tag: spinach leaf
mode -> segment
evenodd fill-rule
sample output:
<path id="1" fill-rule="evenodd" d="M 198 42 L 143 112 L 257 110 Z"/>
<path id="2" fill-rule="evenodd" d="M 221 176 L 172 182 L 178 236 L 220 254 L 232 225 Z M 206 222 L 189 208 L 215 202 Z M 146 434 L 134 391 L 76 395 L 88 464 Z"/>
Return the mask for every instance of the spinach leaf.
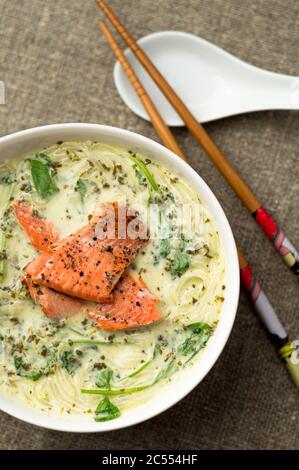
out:
<path id="1" fill-rule="evenodd" d="M 95 411 L 95 421 L 100 422 L 108 421 L 114 419 L 118 418 L 121 414 L 121 413 L 118 407 L 111 402 L 107 396 L 99 403 Z"/>
<path id="2" fill-rule="evenodd" d="M 40 161 L 42 163 L 50 167 L 53 167 L 53 164 L 50 158 L 47 154 L 43 153 L 39 153 L 37 154 L 36 155 L 36 159 Z"/>
<path id="3" fill-rule="evenodd" d="M 134 163 L 133 167 L 136 171 L 136 169 L 143 174 L 152 189 L 157 192 L 161 193 L 161 192 L 160 188 L 156 182 L 152 173 L 151 172 L 141 159 L 138 158 L 137 155 L 132 152 L 129 152 L 129 157 Z"/>
<path id="4" fill-rule="evenodd" d="M 14 359 L 14 363 L 16 370 L 17 375 L 23 377 L 27 378 L 33 381 L 36 381 L 44 375 L 43 371 L 42 369 L 29 372 L 30 366 L 30 365 L 24 362 L 22 357 L 15 354 Z"/>
<path id="5" fill-rule="evenodd" d="M 29 160 L 31 170 L 31 174 L 34 186 L 38 194 L 44 199 L 50 196 L 59 191 L 59 189 L 53 179 L 51 173 L 51 167 L 49 157 L 44 154 L 38 154 L 37 158 Z"/>
<path id="6" fill-rule="evenodd" d="M 96 380 L 96 386 L 98 386 L 100 388 L 104 388 L 109 390 L 112 388 L 111 387 L 110 383 L 113 376 L 113 371 L 109 367 L 104 370 L 100 372 Z"/>
<path id="7" fill-rule="evenodd" d="M 14 363 L 17 375 L 28 379 L 33 381 L 37 381 L 39 379 L 43 376 L 48 374 L 52 370 L 55 363 L 55 357 L 53 353 L 51 353 L 44 366 L 37 368 L 33 368 L 29 362 L 25 361 L 24 357 L 19 354 L 14 354 Z"/>
<path id="8" fill-rule="evenodd" d="M 190 360 L 205 346 L 213 332 L 213 328 L 209 325 L 205 323 L 200 322 L 191 324 L 187 327 L 191 332 L 190 336 L 178 347 L 178 352 L 184 356 L 192 355 L 187 362 Z"/>
<path id="9" fill-rule="evenodd" d="M 74 373 L 81 364 L 80 360 L 78 358 L 74 353 L 73 350 L 67 350 L 62 353 L 60 357 L 60 361 L 62 365 L 70 375 L 73 375 Z"/>
<path id="10" fill-rule="evenodd" d="M 189 268 L 190 264 L 190 257 L 187 253 L 178 251 L 179 252 L 176 252 L 172 261 L 170 270 L 171 274 L 173 277 L 180 276 Z"/>
<path id="11" fill-rule="evenodd" d="M 86 183 L 83 179 L 79 178 L 77 181 L 75 188 L 75 192 L 76 190 L 79 194 L 82 205 L 84 203 L 85 195 L 86 197 L 87 187 Z"/>

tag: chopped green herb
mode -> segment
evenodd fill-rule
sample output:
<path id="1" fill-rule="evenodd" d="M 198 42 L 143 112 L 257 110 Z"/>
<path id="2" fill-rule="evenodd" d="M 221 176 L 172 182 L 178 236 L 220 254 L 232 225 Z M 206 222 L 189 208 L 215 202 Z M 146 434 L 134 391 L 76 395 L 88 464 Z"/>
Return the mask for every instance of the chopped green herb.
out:
<path id="1" fill-rule="evenodd" d="M 72 350 L 68 350 L 66 351 L 65 351 L 61 354 L 60 359 L 62 365 L 70 375 L 73 375 L 74 373 L 81 364 L 81 362 Z"/>
<path id="2" fill-rule="evenodd" d="M 36 381 L 43 376 L 43 371 L 42 370 L 30 372 L 28 372 L 28 364 L 24 363 L 24 362 L 21 356 L 14 355 L 14 363 L 16 370 L 17 375 L 27 378 L 33 381 Z"/>
<path id="3" fill-rule="evenodd" d="M 38 194 L 44 199 L 54 194 L 59 191 L 59 189 L 53 179 L 51 173 L 51 166 L 49 162 L 49 157 L 44 154 L 38 154 L 37 158 L 29 160 L 31 170 L 31 174 L 34 186 Z"/>
<path id="4" fill-rule="evenodd" d="M 84 202 L 84 200 L 86 195 L 87 189 L 87 185 L 85 181 L 83 179 L 79 178 L 77 181 L 75 188 L 75 192 L 76 190 L 79 194 L 82 205 Z"/>
<path id="5" fill-rule="evenodd" d="M 12 183 L 9 188 L 9 192 L 6 205 L 5 205 L 1 221 L 0 232 L 0 285 L 4 281 L 6 273 L 7 263 L 7 256 L 8 238 L 6 228 L 6 224 L 8 220 L 10 213 L 10 207 L 14 197 L 14 193 L 16 188 L 16 183 Z"/>
<path id="6" fill-rule="evenodd" d="M 126 345 L 133 344 L 133 342 L 128 341 L 130 340 L 119 342 L 121 341 L 106 341 L 94 340 L 90 340 L 72 339 L 72 342 L 75 344 L 97 345 Z"/>
<path id="7" fill-rule="evenodd" d="M 162 258 L 165 258 L 170 254 L 171 248 L 169 239 L 162 239 L 160 243 L 160 249 L 159 253 Z"/>
<path id="8" fill-rule="evenodd" d="M 174 371 L 175 364 L 174 360 L 173 360 L 169 362 L 166 367 L 163 368 L 157 376 L 153 384 L 155 384 L 164 379 L 169 377 Z"/>
<path id="9" fill-rule="evenodd" d="M 105 396 L 101 402 L 100 402 L 95 411 L 95 421 L 100 422 L 108 421 L 114 419 L 118 418 L 121 414 L 121 413 L 118 407 L 111 402 L 107 396 Z"/>
<path id="10" fill-rule="evenodd" d="M 141 159 L 140 159 L 133 153 L 129 153 L 129 157 L 134 163 L 133 167 L 136 171 L 137 168 L 144 176 L 150 185 L 153 190 L 160 193 L 161 191 L 158 185 L 155 180 L 153 175 Z"/>
<path id="11" fill-rule="evenodd" d="M 159 352 L 160 352 L 160 348 L 159 344 L 156 344 L 154 351 L 151 358 L 140 367 L 128 376 L 130 378 L 134 377 L 140 373 L 151 364 L 156 357 Z"/>
<path id="12" fill-rule="evenodd" d="M 137 387 L 127 388 L 117 390 L 105 389 L 83 389 L 82 388 L 81 393 L 86 394 L 107 395 L 116 395 L 114 396 L 121 395 L 130 394 L 142 391 L 152 386 L 154 384 L 150 384 L 148 385 L 141 386 Z"/>
<path id="13" fill-rule="evenodd" d="M 0 184 L 9 185 L 11 185 L 13 182 L 13 177 L 10 175 L 5 175 L 0 177 Z"/>
<path id="14" fill-rule="evenodd" d="M 209 325 L 205 323 L 200 322 L 198 323 L 190 324 L 188 327 L 189 330 L 191 330 L 191 334 L 183 343 L 178 349 L 179 353 L 185 356 L 191 355 L 187 362 L 189 361 L 205 346 L 213 332 L 213 328 Z"/>
<path id="15" fill-rule="evenodd" d="M 43 376 L 48 374 L 55 364 L 55 358 L 53 352 L 46 362 L 45 366 L 41 367 L 37 369 L 31 367 L 30 363 L 26 362 L 22 356 L 17 354 L 14 355 L 14 363 L 16 370 L 17 375 L 28 379 L 33 381 L 37 381 L 39 379 Z"/>
<path id="16" fill-rule="evenodd" d="M 109 390 L 111 389 L 111 387 L 110 383 L 113 376 L 113 371 L 109 367 L 99 373 L 96 379 L 96 386 L 98 386 L 100 388 L 105 388 Z"/>
<path id="17" fill-rule="evenodd" d="M 172 261 L 170 271 L 173 277 L 180 276 L 184 273 L 186 272 L 190 265 L 190 256 L 184 252 L 177 252 L 174 256 L 173 260 Z"/>
<path id="18" fill-rule="evenodd" d="M 173 360 L 167 364 L 167 366 L 162 369 L 158 374 L 155 379 L 152 383 L 146 385 L 128 388 L 114 390 L 108 389 L 81 389 L 81 393 L 85 394 L 106 395 L 113 395 L 115 396 L 120 395 L 131 394 L 143 391 L 153 386 L 162 380 L 168 377 L 172 374 L 174 370 L 175 364 L 174 360 Z"/>
<path id="19" fill-rule="evenodd" d="M 36 155 L 36 159 L 42 163 L 50 167 L 54 166 L 50 158 L 47 154 L 43 153 L 39 153 L 37 154 Z"/>

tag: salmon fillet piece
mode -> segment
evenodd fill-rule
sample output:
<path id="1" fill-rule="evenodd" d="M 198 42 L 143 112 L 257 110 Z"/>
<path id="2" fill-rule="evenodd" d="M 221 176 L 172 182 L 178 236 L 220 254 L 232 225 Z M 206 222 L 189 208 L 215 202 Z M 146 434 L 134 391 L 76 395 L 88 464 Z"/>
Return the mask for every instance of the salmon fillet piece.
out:
<path id="1" fill-rule="evenodd" d="M 34 283 L 31 278 L 27 277 L 24 281 L 27 285 L 31 296 L 33 301 L 40 306 L 45 315 L 52 318 L 68 318 L 73 316 L 81 312 L 84 306 L 86 308 L 86 302 L 82 300 L 71 297 L 64 294 L 59 293 L 49 288 Z"/>
<path id="2" fill-rule="evenodd" d="M 104 302 L 111 301 L 111 292 L 125 270 L 136 256 L 140 248 L 144 247 L 148 240 L 143 238 L 131 238 L 127 236 L 119 239 L 120 233 L 117 204 L 102 204 L 90 223 L 72 235 L 54 245 L 51 252 L 45 252 L 26 266 L 25 271 L 35 284 L 40 284 L 71 296 L 95 302 Z M 126 230 L 133 218 L 125 215 Z M 111 236 L 110 232 L 111 221 L 114 223 L 115 230 Z"/>
<path id="3" fill-rule="evenodd" d="M 132 278 L 129 274 L 124 274 L 116 286 L 109 299 L 112 303 L 99 304 L 91 308 L 87 301 L 69 296 L 54 290 L 41 284 L 37 284 L 28 276 L 23 280 L 27 285 L 33 301 L 40 306 L 45 315 L 52 318 L 69 318 L 81 312 L 87 312 L 90 317 L 96 321 L 97 327 L 106 330 L 114 331 L 123 329 L 136 327 L 149 324 L 159 319 L 160 315 L 156 305 L 156 298 L 148 290 L 141 278 L 137 280 Z M 54 242 L 58 241 L 58 236 L 55 231 L 52 224 L 35 216 L 31 210 L 25 205 L 16 203 L 14 206 L 17 219 L 25 231 L 34 246 L 41 251 L 49 251 L 53 250 Z M 97 221 L 98 214 L 92 220 L 92 222 Z"/>
<path id="4" fill-rule="evenodd" d="M 50 246 L 54 243 L 58 241 L 58 235 L 51 223 L 41 218 L 34 214 L 32 210 L 26 205 L 18 202 L 13 205 L 14 212 L 17 220 L 24 230 L 30 240 L 32 244 L 37 250 L 42 251 L 48 250 Z"/>
<path id="5" fill-rule="evenodd" d="M 45 315 L 52 318 L 65 318 L 73 316 L 80 312 L 85 304 L 84 301 L 59 293 L 47 287 L 34 284 L 31 278 L 28 277 L 23 280 L 27 285 L 30 294 L 33 301 L 40 306 Z M 23 204 L 16 202 L 13 206 L 16 218 L 26 233 L 32 244 L 36 248 L 40 251 L 50 251 L 52 246 L 58 239 L 58 235 L 54 229 L 53 225 L 49 222 L 35 215 L 29 207 Z"/>
<path id="6" fill-rule="evenodd" d="M 148 325 L 160 319 L 160 314 L 156 304 L 158 299 L 149 291 L 141 278 L 136 279 L 127 274 L 119 281 L 114 290 L 114 301 L 111 303 L 98 304 L 96 307 L 87 309 L 88 316 L 96 322 L 97 327 L 105 330 L 114 331 L 129 328 L 133 328 Z"/>

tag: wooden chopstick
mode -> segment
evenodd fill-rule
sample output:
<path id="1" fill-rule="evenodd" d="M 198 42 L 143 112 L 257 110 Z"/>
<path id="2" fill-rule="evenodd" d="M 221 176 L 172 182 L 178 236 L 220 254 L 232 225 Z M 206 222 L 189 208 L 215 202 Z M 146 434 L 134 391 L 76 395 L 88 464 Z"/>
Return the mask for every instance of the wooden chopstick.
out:
<path id="1" fill-rule="evenodd" d="M 184 160 L 186 159 L 173 135 L 169 128 L 164 121 L 156 107 L 154 105 L 151 99 L 130 65 L 123 54 L 119 55 L 118 52 L 119 47 L 115 41 L 110 31 L 105 24 L 104 21 L 100 21 L 99 24 L 106 38 L 115 54 L 118 58 L 126 74 L 130 80 L 140 99 L 143 105 L 147 110 L 154 127 L 167 147 L 172 148 L 174 152 Z"/>
<path id="2" fill-rule="evenodd" d="M 236 193 L 261 227 L 266 235 L 272 242 L 283 259 L 299 279 L 299 254 L 273 218 L 262 205 L 253 192 L 226 158 L 223 153 L 211 138 L 203 127 L 196 119 L 145 53 L 136 42 L 125 27 L 104 0 L 96 0 L 99 6 L 114 27 L 152 78 L 176 111 L 181 117 L 189 131 L 203 148 Z"/>
<path id="3" fill-rule="evenodd" d="M 291 377 L 299 390 L 299 366 L 294 365 L 292 361 L 292 356 L 294 349 L 283 326 L 274 310 L 253 274 L 252 270 L 248 263 L 244 254 L 238 248 L 238 255 L 240 267 L 240 272 L 243 286 L 251 297 L 256 311 L 266 328 L 273 342 L 281 357 L 284 361 Z M 158 111 L 139 80 L 130 64 L 104 21 L 100 21 L 99 25 L 103 33 L 115 55 L 120 62 L 141 101 L 151 120 L 153 125 L 164 144 L 175 153 L 179 150 L 178 154 L 183 160 L 187 161 L 187 159 L 175 139 L 175 138 Z M 158 118 L 158 123 L 154 121 Z"/>

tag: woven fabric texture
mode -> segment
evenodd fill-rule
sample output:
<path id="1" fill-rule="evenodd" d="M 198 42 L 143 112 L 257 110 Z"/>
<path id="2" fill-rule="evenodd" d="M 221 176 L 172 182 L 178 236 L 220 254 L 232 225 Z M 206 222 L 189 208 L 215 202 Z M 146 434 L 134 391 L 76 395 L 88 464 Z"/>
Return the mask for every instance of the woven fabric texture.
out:
<path id="1" fill-rule="evenodd" d="M 154 419 L 131 428 L 104 434 L 77 435 L 60 433 L 31 426 L 0 412 L 0 449 L 260 449 L 293 449 L 299 447 L 299 407 L 298 392 L 290 380 L 246 296 L 241 293 L 236 322 L 226 347 L 214 368 L 197 388 L 177 405 Z M 113 82 L 114 57 L 101 34 L 97 24 L 101 13 L 93 0 L 0 0 L 0 78 L 6 87 L 6 105 L 0 105 L 0 136 L 23 129 L 50 123 L 67 122 L 89 122 L 106 124 L 128 129 L 158 140 L 152 126 L 133 114 L 120 99 Z M 182 30 L 198 35 L 253 64 L 277 72 L 299 76 L 299 2 L 295 0 L 128 0 L 110 0 L 110 4 L 137 38 L 158 30 Z M 276 217 L 293 243 L 299 245 L 299 178 L 298 163 L 299 111 L 268 111 L 237 116 L 206 124 L 208 131 L 267 207 Z M 270 298 L 293 338 L 299 338 L 298 304 L 299 294 L 297 281 L 213 165 L 185 129 L 175 129 L 175 134 L 194 167 L 215 193 L 227 214 L 236 238 L 249 259 Z"/>

